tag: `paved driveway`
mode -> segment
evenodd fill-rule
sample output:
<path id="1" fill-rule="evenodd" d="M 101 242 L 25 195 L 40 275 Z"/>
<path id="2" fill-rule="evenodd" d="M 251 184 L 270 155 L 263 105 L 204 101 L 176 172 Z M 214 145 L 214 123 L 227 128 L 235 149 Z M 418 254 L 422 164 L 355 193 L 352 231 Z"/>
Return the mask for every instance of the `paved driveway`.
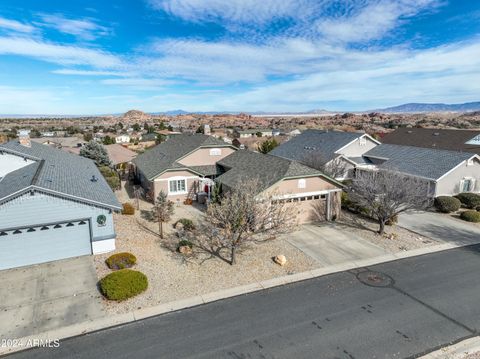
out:
<path id="1" fill-rule="evenodd" d="M 380 256 L 388 254 L 384 249 L 361 238 L 353 233 L 351 228 L 347 228 L 339 224 L 324 224 L 320 225 L 303 225 L 300 230 L 289 235 L 287 239 L 290 243 L 301 250 L 306 254 L 313 258 L 323 266 L 328 266 L 333 265 Z"/>
<path id="2" fill-rule="evenodd" d="M 93 259 L 89 255 L 60 261 L 8 270 L 0 271 L 1 284 L 0 289 L 0 339 L 22 337 L 103 316 L 104 314 L 101 303 L 101 298 L 96 288 L 97 277 L 93 265 Z"/>
<path id="3" fill-rule="evenodd" d="M 480 226 L 457 219 L 439 213 L 429 212 L 408 212 L 400 215 L 398 224 L 407 229 L 441 242 L 463 245 L 467 245 L 480 243 Z"/>

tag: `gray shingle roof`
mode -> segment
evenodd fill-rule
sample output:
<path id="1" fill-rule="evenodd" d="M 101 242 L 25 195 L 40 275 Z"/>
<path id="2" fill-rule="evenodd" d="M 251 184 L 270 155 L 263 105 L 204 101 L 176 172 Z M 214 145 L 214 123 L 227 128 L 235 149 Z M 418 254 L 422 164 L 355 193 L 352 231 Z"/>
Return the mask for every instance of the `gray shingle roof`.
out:
<path id="1" fill-rule="evenodd" d="M 329 131 L 309 129 L 298 135 L 271 151 L 270 154 L 281 157 L 301 162 L 307 160 L 309 156 L 316 153 L 320 153 L 325 161 L 328 161 L 336 157 L 335 152 L 349 143 L 363 135 L 363 133 L 346 132 L 336 131 Z"/>
<path id="2" fill-rule="evenodd" d="M 246 179 L 258 179 L 260 186 L 258 189 L 259 192 L 263 191 L 284 178 L 289 177 L 324 176 L 321 172 L 294 161 L 270 155 L 266 155 L 256 152 L 245 150 L 238 150 L 218 162 L 219 165 L 225 168 L 226 172 L 215 180 L 232 189 Z"/>
<path id="3" fill-rule="evenodd" d="M 0 199 L 10 195 L 22 189 L 32 186 L 42 189 L 52 191 L 92 203 L 97 203 L 113 209 L 122 208 L 111 189 L 95 165 L 93 161 L 49 146 L 32 142 L 30 147 L 23 146 L 16 140 L 0 145 L 0 151 L 26 156 L 36 162 L 6 175 L 0 182 Z M 98 181 L 92 181 L 92 175 L 96 177 Z"/>
<path id="4" fill-rule="evenodd" d="M 166 170 L 173 168 L 186 168 L 186 166 L 180 164 L 176 161 L 200 147 L 231 147 L 223 141 L 207 135 L 199 134 L 184 134 L 171 136 L 171 138 L 140 155 L 133 161 L 139 170 L 150 180 Z"/>
<path id="5" fill-rule="evenodd" d="M 410 146 L 406 146 L 387 144 L 380 144 L 363 155 L 367 158 L 379 158 L 387 160 L 378 166 L 378 167 L 397 171 L 415 176 L 423 177 L 429 179 L 436 180 L 462 162 L 472 157 L 474 154 L 466 152 L 462 152 L 430 149 Z"/>

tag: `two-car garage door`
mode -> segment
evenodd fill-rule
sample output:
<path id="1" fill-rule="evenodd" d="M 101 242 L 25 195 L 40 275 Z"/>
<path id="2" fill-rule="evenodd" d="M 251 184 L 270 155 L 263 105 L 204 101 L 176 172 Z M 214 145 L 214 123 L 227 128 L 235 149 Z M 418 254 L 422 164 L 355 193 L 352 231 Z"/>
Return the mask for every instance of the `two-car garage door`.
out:
<path id="1" fill-rule="evenodd" d="M 14 229 L 6 231 L 0 231 L 0 270 L 34 264 L 47 262 L 72 257 L 91 254 L 92 250 L 90 238 L 90 228 L 89 221 L 85 220 L 79 220 L 68 222 Z"/>

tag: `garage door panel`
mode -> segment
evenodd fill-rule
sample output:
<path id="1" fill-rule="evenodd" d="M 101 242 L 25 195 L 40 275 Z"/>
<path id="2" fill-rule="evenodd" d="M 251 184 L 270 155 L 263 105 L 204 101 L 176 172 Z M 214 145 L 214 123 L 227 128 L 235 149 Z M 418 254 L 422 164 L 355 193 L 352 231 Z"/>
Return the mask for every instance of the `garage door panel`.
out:
<path id="1" fill-rule="evenodd" d="M 293 207 L 294 212 L 297 217 L 299 224 L 303 224 L 313 222 L 324 220 L 325 216 L 326 207 L 326 203 L 325 199 L 311 199 L 301 200 L 297 199 L 293 202 L 288 203 L 288 205 Z"/>
<path id="2" fill-rule="evenodd" d="M 0 235 L 0 269 L 4 269 L 40 263 L 78 256 L 91 254 L 90 231 L 89 222 L 85 221 L 76 221 L 41 227 L 37 227 L 23 228 L 16 231 L 8 231 L 6 235 Z"/>

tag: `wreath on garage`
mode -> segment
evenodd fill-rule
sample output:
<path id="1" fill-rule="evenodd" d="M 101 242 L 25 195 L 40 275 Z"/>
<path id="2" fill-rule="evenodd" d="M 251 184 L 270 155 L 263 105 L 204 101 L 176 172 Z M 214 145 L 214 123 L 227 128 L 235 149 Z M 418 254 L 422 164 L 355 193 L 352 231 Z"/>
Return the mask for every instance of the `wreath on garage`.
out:
<path id="1" fill-rule="evenodd" d="M 97 217 L 97 222 L 99 226 L 104 226 L 106 224 L 106 220 L 107 220 L 106 216 L 102 214 Z"/>

